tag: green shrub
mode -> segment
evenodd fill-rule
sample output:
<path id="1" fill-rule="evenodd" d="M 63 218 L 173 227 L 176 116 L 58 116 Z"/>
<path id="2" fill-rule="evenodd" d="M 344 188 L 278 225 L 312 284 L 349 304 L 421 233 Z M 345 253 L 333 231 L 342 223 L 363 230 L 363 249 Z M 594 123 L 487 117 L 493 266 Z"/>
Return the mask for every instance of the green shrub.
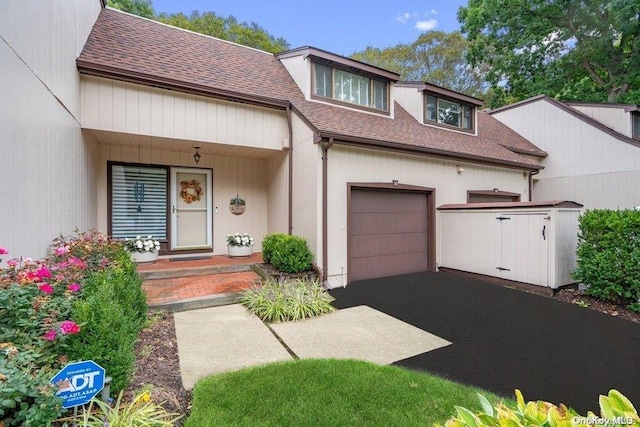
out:
<path id="1" fill-rule="evenodd" d="M 628 305 L 630 309 L 639 308 L 640 292 L 640 211 L 632 210 L 588 210 L 580 217 L 577 256 L 577 269 L 573 272 L 572 277 L 588 286 L 587 293 L 602 300 Z"/>
<path id="2" fill-rule="evenodd" d="M 271 263 L 271 258 L 275 250 L 278 246 L 280 241 L 281 241 L 288 236 L 283 233 L 272 233 L 264 236 L 262 243 L 262 258 L 265 263 Z"/>
<path id="3" fill-rule="evenodd" d="M 111 268 L 91 274 L 86 281 L 83 298 L 76 301 L 73 307 L 73 317 L 83 325 L 81 333 L 77 335 L 70 341 L 69 356 L 71 360 L 92 360 L 106 369 L 106 375 L 112 377 L 111 389 L 118 392 L 127 385 L 133 372 L 136 358 L 134 348 L 138 335 L 144 324 L 146 316 L 146 302 L 140 278 L 126 251 L 122 249 L 117 261 Z"/>
<path id="4" fill-rule="evenodd" d="M 270 263 L 279 270 L 286 273 L 299 273 L 310 269 L 313 256 L 307 244 L 306 240 L 298 236 L 285 235 L 276 241 L 278 242 L 274 246 L 273 252 L 270 256 Z"/>
<path id="5" fill-rule="evenodd" d="M 463 407 L 456 406 L 457 415 L 446 422 L 445 427 L 509 426 L 527 426 L 572 427 L 578 425 L 585 425 L 596 424 L 597 420 L 607 421 L 607 425 L 617 426 L 624 425 L 632 425 L 640 422 L 640 418 L 633 405 L 626 397 L 616 390 L 610 390 L 607 396 L 600 395 L 599 400 L 601 414 L 598 418 L 593 412 L 589 411 L 586 417 L 581 417 L 578 413 L 562 404 L 558 406 L 544 401 L 529 402 L 525 403 L 522 393 L 516 389 L 517 408 L 512 408 L 502 403 L 492 406 L 486 398 L 478 394 L 483 410 L 475 413 Z"/>
<path id="6" fill-rule="evenodd" d="M 317 280 L 304 280 L 300 279 L 281 282 L 270 279 L 262 286 L 249 289 L 243 292 L 240 302 L 254 314 L 266 322 L 294 321 L 312 317 L 331 312 L 336 309 L 330 304 L 334 299 L 323 288 Z"/>

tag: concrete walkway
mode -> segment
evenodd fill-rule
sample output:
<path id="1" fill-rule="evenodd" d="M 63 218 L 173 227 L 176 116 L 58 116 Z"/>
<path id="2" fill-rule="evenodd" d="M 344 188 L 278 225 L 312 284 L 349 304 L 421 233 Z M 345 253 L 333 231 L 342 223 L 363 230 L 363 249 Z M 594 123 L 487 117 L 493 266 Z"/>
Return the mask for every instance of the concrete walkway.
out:
<path id="1" fill-rule="evenodd" d="M 450 342 L 367 306 L 357 306 L 345 309 L 320 317 L 303 321 L 266 325 L 239 304 L 174 313 L 182 380 L 185 388 L 191 389 L 198 379 L 210 375 L 273 362 L 289 360 L 296 358 L 347 358 L 364 360 L 379 364 L 388 364 L 449 345 Z"/>

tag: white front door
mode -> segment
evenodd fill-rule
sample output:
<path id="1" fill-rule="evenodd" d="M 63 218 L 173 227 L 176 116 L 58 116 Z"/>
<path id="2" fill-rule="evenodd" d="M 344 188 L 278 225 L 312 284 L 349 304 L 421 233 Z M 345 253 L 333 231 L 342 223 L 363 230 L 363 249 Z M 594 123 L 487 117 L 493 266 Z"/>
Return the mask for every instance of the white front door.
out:
<path id="1" fill-rule="evenodd" d="M 171 168 L 171 250 L 205 249 L 212 248 L 212 174 L 210 169 L 180 168 Z"/>

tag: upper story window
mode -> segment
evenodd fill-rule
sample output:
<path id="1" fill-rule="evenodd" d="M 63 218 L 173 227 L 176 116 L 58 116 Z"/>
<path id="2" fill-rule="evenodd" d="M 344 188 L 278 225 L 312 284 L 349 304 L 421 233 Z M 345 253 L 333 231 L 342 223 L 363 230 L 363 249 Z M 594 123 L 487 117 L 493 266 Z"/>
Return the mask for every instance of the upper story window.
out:
<path id="1" fill-rule="evenodd" d="M 635 112 L 633 113 L 632 114 L 632 128 L 633 128 L 632 132 L 633 138 L 638 139 L 640 139 L 640 113 Z"/>
<path id="2" fill-rule="evenodd" d="M 388 103 L 388 83 L 365 75 L 358 74 L 328 65 L 324 65 L 319 63 L 313 63 L 314 75 L 313 83 L 314 81 L 313 94 L 317 96 L 324 97 L 343 102 L 386 112 L 389 110 Z"/>
<path id="3" fill-rule="evenodd" d="M 461 130 L 470 131 L 474 130 L 474 106 L 472 105 L 448 99 L 429 93 L 426 96 L 425 119 L 425 123 L 435 123 L 461 129 Z"/>

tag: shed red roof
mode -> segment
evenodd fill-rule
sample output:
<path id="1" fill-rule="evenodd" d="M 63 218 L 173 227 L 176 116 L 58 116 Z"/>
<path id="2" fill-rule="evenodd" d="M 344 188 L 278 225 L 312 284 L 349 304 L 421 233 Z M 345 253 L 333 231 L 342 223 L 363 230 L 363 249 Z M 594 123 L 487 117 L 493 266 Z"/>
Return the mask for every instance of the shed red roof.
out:
<path id="1" fill-rule="evenodd" d="M 396 103 L 394 117 L 378 115 L 305 99 L 302 92 L 279 59 L 272 54 L 170 26 L 110 9 L 103 8 L 77 61 L 78 70 L 85 73 L 240 101 L 257 103 L 283 108 L 289 105 L 322 137 L 333 137 L 337 143 L 382 147 L 530 169 L 540 169 L 536 162 L 516 153 L 524 153 L 543 157 L 546 153 L 486 113 L 479 113 L 478 136 L 427 126 L 420 123 Z"/>

